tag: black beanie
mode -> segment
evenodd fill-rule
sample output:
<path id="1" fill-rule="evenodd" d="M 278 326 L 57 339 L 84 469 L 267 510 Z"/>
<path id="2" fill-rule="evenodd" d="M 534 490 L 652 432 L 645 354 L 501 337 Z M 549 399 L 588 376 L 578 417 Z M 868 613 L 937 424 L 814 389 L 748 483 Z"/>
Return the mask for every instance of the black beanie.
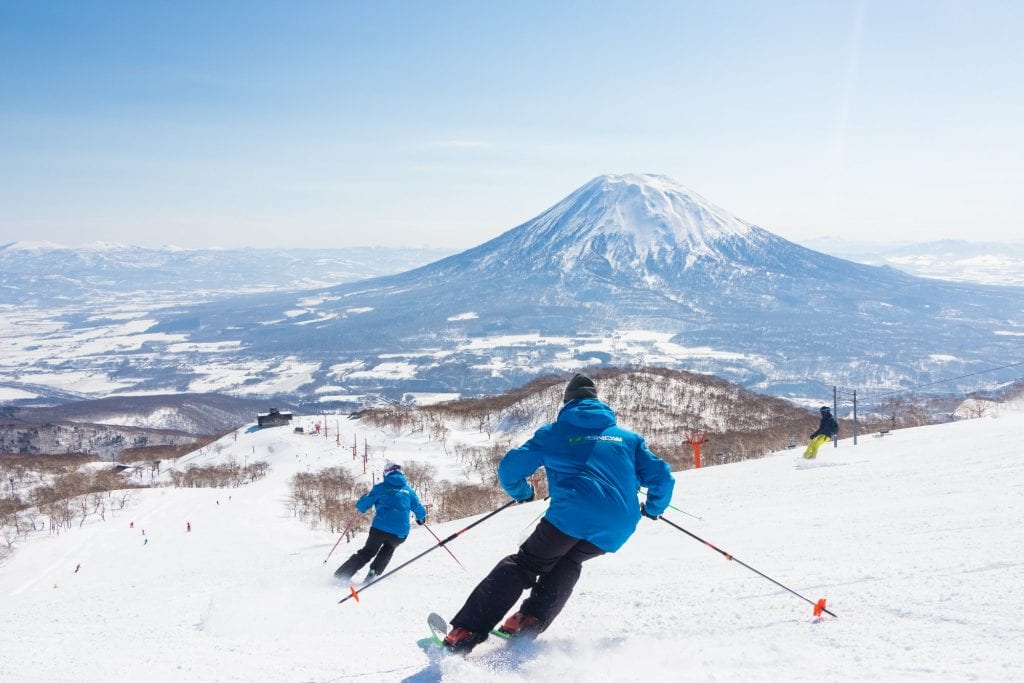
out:
<path id="1" fill-rule="evenodd" d="M 566 386 L 563 397 L 563 403 L 567 403 L 575 399 L 588 398 L 596 399 L 598 397 L 596 386 L 590 378 L 578 372 Z"/>

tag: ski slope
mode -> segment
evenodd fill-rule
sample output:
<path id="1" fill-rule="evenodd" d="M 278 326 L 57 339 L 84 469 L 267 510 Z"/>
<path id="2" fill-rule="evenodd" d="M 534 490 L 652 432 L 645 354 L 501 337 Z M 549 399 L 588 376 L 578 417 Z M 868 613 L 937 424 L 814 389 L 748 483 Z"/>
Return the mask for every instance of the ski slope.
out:
<path id="1" fill-rule="evenodd" d="M 426 615 L 435 610 L 449 619 L 478 580 L 526 536 L 545 507 L 543 501 L 512 507 L 447 544 L 466 569 L 441 548 L 345 603 L 330 574 L 365 538 L 342 546 L 324 563 L 337 535 L 312 529 L 293 517 L 287 502 L 287 482 L 295 472 L 343 463 L 360 468 L 351 458 L 351 442 L 367 440 L 376 455 L 368 464 L 378 472 L 385 459 L 435 461 L 444 477 L 463 476 L 459 464 L 425 441 L 368 430 L 341 419 L 342 440 L 293 434 L 289 428 L 245 430 L 182 460 L 263 459 L 272 466 L 266 479 L 238 489 L 152 489 L 135 492 L 127 509 L 56 536 L 39 536 L 22 545 L 0 569 L 0 681 L 479 681 L 878 680 L 1020 680 L 1024 675 L 1024 466 L 1018 446 L 1024 413 L 1007 411 L 992 417 L 897 432 L 824 446 L 816 462 L 805 463 L 794 450 L 747 462 L 679 473 L 674 504 L 666 517 L 813 601 L 823 596 L 839 618 L 814 622 L 811 605 L 666 524 L 645 520 L 622 551 L 589 562 L 563 615 L 536 642 L 508 644 L 490 639 L 465 659 L 423 653 L 414 642 L 427 634 Z M 425 530 L 415 526 L 391 568 L 437 543 Z M 431 526 L 442 539 L 467 525 L 464 520 Z"/>

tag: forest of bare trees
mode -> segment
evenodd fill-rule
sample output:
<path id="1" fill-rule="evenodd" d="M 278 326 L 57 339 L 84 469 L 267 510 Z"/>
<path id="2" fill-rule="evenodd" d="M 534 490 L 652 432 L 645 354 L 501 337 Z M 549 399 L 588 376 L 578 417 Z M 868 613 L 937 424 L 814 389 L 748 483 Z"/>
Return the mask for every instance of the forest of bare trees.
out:
<path id="1" fill-rule="evenodd" d="M 331 467 L 315 472 L 300 472 L 293 476 L 290 485 L 290 502 L 294 515 L 306 521 L 314 528 L 322 527 L 332 532 L 340 532 L 355 515 L 355 501 L 365 490 L 357 490 L 357 483 L 353 474 L 347 469 L 340 467 Z M 350 533 L 366 528 L 365 520 L 357 519 L 350 528 Z"/>
<path id="2" fill-rule="evenodd" d="M 19 541 L 24 541 L 30 533 L 42 531 L 58 534 L 77 525 L 81 526 L 92 517 L 105 521 L 110 513 L 124 509 L 130 500 L 131 490 L 138 487 L 126 480 L 112 467 L 94 470 L 81 469 L 84 464 L 94 459 L 90 456 L 77 455 L 37 456 L 0 456 L 0 481 L 3 485 L 0 495 L 0 548 L 7 552 Z"/>
<path id="3" fill-rule="evenodd" d="M 703 466 L 723 464 L 758 457 L 794 445 L 802 445 L 818 425 L 817 411 L 808 411 L 782 399 L 755 394 L 739 386 L 711 376 L 653 367 L 601 368 L 591 375 L 597 384 L 600 398 L 616 411 L 619 424 L 644 436 L 650 448 L 678 471 L 694 467 L 693 448 L 687 443 L 686 432 L 708 432 L 702 455 Z M 407 433 L 420 433 L 441 445 L 445 453 L 473 473 L 472 481 L 459 483 L 419 481 L 419 485 L 430 491 L 428 497 L 437 510 L 437 519 L 455 518 L 486 511 L 506 498 L 497 482 L 497 464 L 507 451 L 525 441 L 536 428 L 555 419 L 561 406 L 565 379 L 548 375 L 502 395 L 460 400 L 421 407 L 394 405 L 376 407 L 359 412 L 360 418 L 377 427 Z M 886 421 L 874 417 L 859 423 L 862 434 L 890 427 Z M 486 443 L 460 441 L 459 432 L 485 436 Z M 542 470 L 534 483 L 540 497 L 547 494 Z M 850 435 L 852 422 L 840 418 L 841 434 Z"/>
<path id="4" fill-rule="evenodd" d="M 669 462 L 675 470 L 693 467 L 692 448 L 686 443 L 686 431 L 706 431 L 709 439 L 703 451 L 711 455 L 708 465 L 759 457 L 787 446 L 792 442 L 801 442 L 817 427 L 817 413 L 805 410 L 785 400 L 756 394 L 739 386 L 711 376 L 653 367 L 606 368 L 593 372 L 601 399 L 615 410 L 620 425 L 644 435 L 651 449 Z M 555 419 L 562 404 L 563 378 L 542 377 L 504 395 L 463 400 L 422 407 L 394 406 L 377 407 L 360 412 L 360 417 L 373 425 L 398 431 L 422 432 L 478 473 L 482 484 L 494 483 L 491 473 L 504 451 L 528 438 L 534 429 Z M 492 444 L 487 447 L 461 445 L 452 435 L 455 429 L 485 435 Z M 861 430 L 878 429 L 879 419 L 861 423 Z M 849 435 L 852 423 L 841 418 L 841 431 Z"/>
<path id="5" fill-rule="evenodd" d="M 177 487 L 198 488 L 214 488 L 237 487 L 256 481 L 264 477 L 269 467 L 268 463 L 259 461 L 242 465 L 232 460 L 226 463 L 217 465 L 199 466 L 193 465 L 181 470 L 172 469 L 169 473 L 172 485 Z"/>

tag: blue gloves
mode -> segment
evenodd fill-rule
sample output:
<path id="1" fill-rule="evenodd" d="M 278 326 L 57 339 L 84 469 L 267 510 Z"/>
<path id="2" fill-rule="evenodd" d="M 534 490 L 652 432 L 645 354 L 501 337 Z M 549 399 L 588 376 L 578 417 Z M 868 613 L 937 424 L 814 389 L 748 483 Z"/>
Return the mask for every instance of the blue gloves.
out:
<path id="1" fill-rule="evenodd" d="M 532 487 L 530 487 L 529 495 L 527 497 L 520 499 L 516 499 L 517 503 L 521 504 L 529 502 L 535 500 L 535 493 Z"/>

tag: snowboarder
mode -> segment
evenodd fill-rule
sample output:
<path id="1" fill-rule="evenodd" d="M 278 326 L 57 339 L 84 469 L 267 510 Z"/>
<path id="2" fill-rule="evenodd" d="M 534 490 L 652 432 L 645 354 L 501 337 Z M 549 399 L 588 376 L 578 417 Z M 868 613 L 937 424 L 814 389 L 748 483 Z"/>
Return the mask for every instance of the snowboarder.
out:
<path id="1" fill-rule="evenodd" d="M 79 562 L 77 565 L 76 563 L 76 569 L 75 567 L 74 573 L 78 573 L 80 569 L 81 566 Z"/>
<path id="2" fill-rule="evenodd" d="M 515 554 L 504 557 L 474 590 L 452 620 L 452 628 L 443 641 L 449 651 L 466 653 L 485 639 L 527 588 L 531 592 L 516 611 L 500 628 L 507 635 L 534 637 L 547 628 L 564 607 L 581 573 L 581 564 L 607 552 L 616 552 L 633 533 L 642 515 L 657 519 L 670 502 L 675 483 L 668 464 L 652 453 L 641 436 L 618 426 L 612 409 L 598 399 L 594 381 L 579 373 L 565 387 L 562 407 L 555 422 L 541 427 L 525 444 L 508 452 L 499 463 L 498 478 L 505 491 L 520 504 L 534 499 L 534 490 L 526 479 L 540 467 L 545 467 L 551 502 L 543 519 Z M 636 492 L 641 485 L 648 488 L 646 504 L 639 505 Z"/>
<path id="3" fill-rule="evenodd" d="M 408 484 L 399 464 L 390 462 L 384 467 L 384 479 L 356 502 L 356 508 L 361 513 L 368 511 L 371 507 L 375 507 L 375 514 L 365 545 L 335 571 L 334 576 L 343 581 L 347 581 L 372 559 L 365 583 L 371 582 L 384 571 L 391 559 L 395 549 L 406 539 L 410 530 L 409 513 L 415 514 L 417 524 L 424 524 L 427 513 L 416 493 Z"/>
<path id="4" fill-rule="evenodd" d="M 816 431 L 809 436 L 810 441 L 803 455 L 804 459 L 815 459 L 820 446 L 825 443 L 836 438 L 838 434 L 838 423 L 832 415 L 829 406 L 821 406 L 820 411 L 821 419 L 818 427 Z"/>

